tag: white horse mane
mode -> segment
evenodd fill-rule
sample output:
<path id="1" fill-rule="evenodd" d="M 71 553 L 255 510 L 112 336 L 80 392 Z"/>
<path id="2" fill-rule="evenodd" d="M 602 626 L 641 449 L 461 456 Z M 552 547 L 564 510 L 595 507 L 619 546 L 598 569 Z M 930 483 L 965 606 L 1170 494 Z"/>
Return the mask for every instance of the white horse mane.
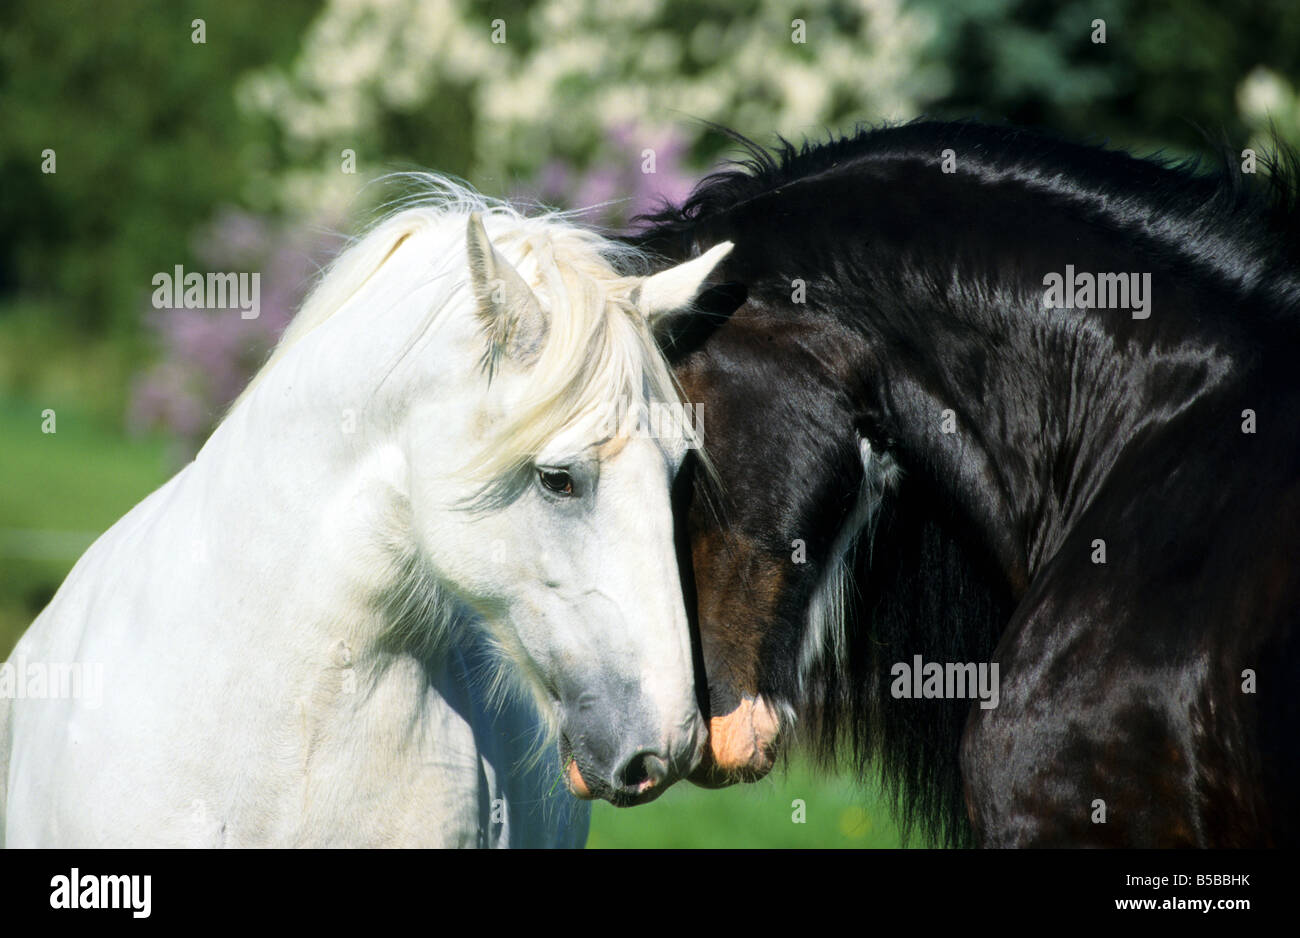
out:
<path id="1" fill-rule="evenodd" d="M 466 476 L 486 487 L 502 482 L 576 419 L 612 413 L 620 397 L 629 405 L 679 401 L 676 382 L 646 322 L 632 301 L 637 280 L 614 269 L 645 270 L 650 266 L 641 250 L 572 223 L 570 213 L 545 212 L 530 218 L 503 201 L 488 198 L 465 185 L 434 173 L 403 174 L 423 190 L 404 200 L 335 258 L 303 303 L 266 362 L 229 409 L 237 408 L 292 347 L 341 309 L 412 236 L 440 230 L 448 235 L 439 256 L 429 256 L 430 275 L 446 280 L 446 288 L 429 318 L 448 308 L 474 309 L 465 244 L 466 223 L 471 213 L 480 214 L 496 248 L 533 289 L 549 320 L 546 340 L 537 360 L 528 371 L 530 405 L 510 421 L 466 469 Z"/>

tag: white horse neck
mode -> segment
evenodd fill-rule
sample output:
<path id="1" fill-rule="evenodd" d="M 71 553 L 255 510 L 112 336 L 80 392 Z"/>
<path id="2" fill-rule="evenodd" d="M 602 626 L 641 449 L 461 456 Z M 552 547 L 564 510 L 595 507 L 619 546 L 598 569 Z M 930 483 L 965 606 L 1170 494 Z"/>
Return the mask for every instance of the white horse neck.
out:
<path id="1" fill-rule="evenodd" d="M 453 359 L 474 327 L 465 315 L 424 320 L 445 287 L 428 274 L 428 251 L 422 276 L 371 278 L 335 313 L 298 341 L 237 405 L 190 466 L 128 514 L 91 548 L 15 651 L 15 658 L 104 662 L 105 706 L 90 711 L 73 701 L 25 711 L 15 728 L 15 778 L 64 780 L 40 790 L 21 784 L 10 792 L 9 843 L 127 843 L 188 844 L 469 844 L 500 838 L 512 843 L 582 843 L 587 815 L 565 792 L 546 798 L 559 764 L 541 763 L 531 776 L 518 770 L 537 745 L 537 717 L 516 704 L 495 715 L 460 653 L 424 654 L 402 636 L 442 626 L 435 584 L 416 578 L 403 549 L 405 463 L 394 438 L 407 388 L 381 381 L 424 327 L 430 346 L 421 352 L 422 381 L 440 383 L 453 405 L 467 366 Z M 89 828 L 67 813 L 72 804 L 95 804 L 97 816 L 114 818 L 113 829 Z M 39 743 L 62 734 L 67 725 L 81 772 L 61 772 L 70 756 Z M 368 801 L 392 804 L 387 812 L 358 811 Z M 507 804 L 511 797 L 533 810 L 526 816 Z"/>
<path id="2" fill-rule="evenodd" d="M 434 602 L 434 584 L 413 577 L 406 529 L 406 465 L 394 434 L 400 429 L 402 404 L 413 392 L 399 380 L 409 372 L 395 368 L 412 342 L 420 341 L 426 393 L 460 399 L 450 392 L 467 367 L 454 359 L 458 344 L 449 334 L 473 330 L 464 312 L 419 321 L 439 305 L 439 280 L 395 271 L 385 279 L 372 278 L 336 313 L 288 351 L 216 431 L 195 460 L 183 484 L 194 496 L 196 516 L 161 518 L 190 532 L 191 548 L 204 565 L 210 587 L 221 593 L 239 585 L 247 620 L 280 633 L 292 646 L 296 637 L 345 641 L 361 650 L 398 623 L 384 621 L 395 607 L 380 600 L 400 590 L 406 609 Z M 263 643 L 275 644 L 274 636 L 259 632 Z"/>

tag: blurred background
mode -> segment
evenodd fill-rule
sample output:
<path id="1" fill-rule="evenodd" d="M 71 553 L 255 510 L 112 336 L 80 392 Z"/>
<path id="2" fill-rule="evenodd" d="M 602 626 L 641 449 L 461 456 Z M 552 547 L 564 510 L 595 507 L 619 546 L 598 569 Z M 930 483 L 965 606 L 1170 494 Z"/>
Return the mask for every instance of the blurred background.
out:
<path id="1" fill-rule="evenodd" d="M 684 196 L 698 176 L 729 154 L 727 141 L 701 122 L 716 120 L 764 143 L 917 116 L 981 116 L 1172 157 L 1210 152 L 1206 137 L 1261 149 L 1271 121 L 1281 138 L 1300 144 L 1300 4 L 1285 0 L 800 0 L 279 0 L 275 3 L 171 0 L 5 0 L 0 17 L 0 657 L 5 657 L 90 541 L 187 461 L 267 352 L 324 262 L 396 192 L 375 179 L 395 171 L 426 168 L 462 177 L 488 194 L 567 208 L 594 206 L 586 221 L 619 232 L 636 213 Z M 620 812 L 601 804 L 595 810 L 591 846 L 893 846 L 900 838 L 882 798 L 794 761 L 787 771 L 760 784 L 713 793 L 679 785 L 650 807 Z M 152 277 L 178 265 L 189 271 L 260 271 L 261 315 L 243 320 L 238 310 L 154 309 Z"/>

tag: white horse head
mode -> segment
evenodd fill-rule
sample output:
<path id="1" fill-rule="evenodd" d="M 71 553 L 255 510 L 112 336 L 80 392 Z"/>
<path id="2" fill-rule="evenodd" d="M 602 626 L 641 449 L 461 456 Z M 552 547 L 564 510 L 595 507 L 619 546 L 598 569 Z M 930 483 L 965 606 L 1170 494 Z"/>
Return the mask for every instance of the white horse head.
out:
<path id="1" fill-rule="evenodd" d="M 555 216 L 531 218 L 441 182 L 438 203 L 405 209 L 381 224 L 340 258 L 292 325 L 263 374 L 278 370 L 273 402 L 253 383 L 243 406 L 280 406 L 295 373 L 335 372 L 342 383 L 370 383 L 350 446 L 364 465 L 382 464 L 389 491 L 383 497 L 365 496 L 356 511 L 368 530 L 356 539 L 357 589 L 383 611 L 386 636 L 428 654 L 455 637 L 453 608 L 469 608 L 501 653 L 501 684 L 530 692 L 569 759 L 566 779 L 573 793 L 629 804 L 648 800 L 695 767 L 706 738 L 694 688 L 692 652 L 677 567 L 670 488 L 690 440 L 631 433 L 612 416 L 632 408 L 677 403 L 676 387 L 647 327 L 649 318 L 690 303 L 725 249 L 649 278 L 620 275 L 610 261 L 630 251 Z"/>

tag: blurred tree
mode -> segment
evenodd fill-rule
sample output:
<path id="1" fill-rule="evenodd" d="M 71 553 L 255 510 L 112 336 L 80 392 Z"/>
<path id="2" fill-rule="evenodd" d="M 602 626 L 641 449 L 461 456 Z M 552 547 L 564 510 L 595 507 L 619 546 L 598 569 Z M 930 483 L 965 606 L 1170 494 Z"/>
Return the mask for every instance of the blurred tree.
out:
<path id="1" fill-rule="evenodd" d="M 1205 133 L 1245 145 L 1251 125 L 1239 109 L 1238 88 L 1260 66 L 1293 80 L 1300 74 L 1300 5 L 1291 0 L 1251 0 L 1230 4 L 1206 0 L 914 0 L 918 7 L 932 12 L 940 30 L 929 52 L 951 65 L 953 87 L 929 108 L 934 114 L 983 117 L 1054 130 L 1075 138 L 1110 139 L 1118 144 L 1148 148 L 1168 146 L 1183 152 L 1206 151 Z M 1105 20 L 1105 44 L 1093 42 L 1093 20 Z"/>
<path id="2" fill-rule="evenodd" d="M 934 30 L 929 17 L 909 12 L 901 0 L 647 0 L 618 4 L 600 0 L 539 0 L 529 3 L 476 0 L 329 0 L 304 37 L 300 54 L 290 66 L 261 69 L 241 83 L 240 100 L 248 113 L 265 122 L 284 160 L 258 165 L 259 191 L 290 212 L 337 205 L 354 195 L 357 182 L 339 173 L 340 153 L 352 149 L 369 174 L 410 162 L 463 176 L 486 191 L 502 195 L 533 185 L 540 171 L 558 164 L 578 174 L 630 158 L 640 165 L 644 149 L 683 142 L 696 163 L 716 153 L 721 144 L 697 120 L 713 120 L 761 135 L 815 133 L 859 113 L 909 117 L 941 78 L 917 63 L 921 49 Z"/>
<path id="3" fill-rule="evenodd" d="M 272 13 L 261 4 L 160 0 L 7 0 L 0 8 L 0 175 L 0 291 L 55 298 L 50 307 L 64 328 L 135 330 L 152 274 L 189 259 L 188 240 L 193 226 L 207 221 L 216 205 L 241 199 L 245 170 L 241 157 L 251 138 L 232 97 L 232 82 L 243 71 L 291 56 L 306 25 L 319 6 L 317 0 L 278 0 Z M 206 44 L 191 42 L 191 22 L 198 17 L 206 21 Z M 42 173 L 42 151 L 55 150 L 57 173 Z"/>

